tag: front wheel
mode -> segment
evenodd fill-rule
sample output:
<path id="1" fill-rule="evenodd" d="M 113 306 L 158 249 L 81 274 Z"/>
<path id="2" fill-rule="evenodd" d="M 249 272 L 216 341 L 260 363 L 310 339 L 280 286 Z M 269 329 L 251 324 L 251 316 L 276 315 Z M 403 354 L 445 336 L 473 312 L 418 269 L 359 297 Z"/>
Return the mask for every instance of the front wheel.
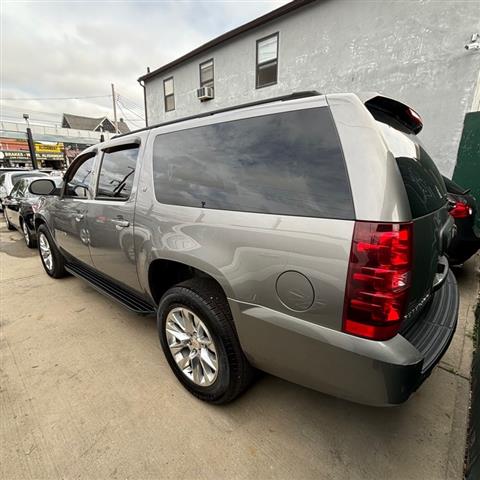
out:
<path id="1" fill-rule="evenodd" d="M 161 299 L 158 311 L 157 323 L 161 345 L 168 362 L 176 377 L 188 391 L 202 400 L 216 404 L 227 403 L 239 396 L 248 386 L 251 381 L 253 371 L 242 350 L 236 334 L 231 313 L 224 293 L 216 283 L 209 279 L 196 278 L 182 283 L 168 290 Z"/>
<path id="2" fill-rule="evenodd" d="M 60 278 L 66 275 L 63 256 L 56 246 L 46 226 L 42 224 L 38 229 L 38 247 L 42 264 L 47 274 L 54 278 Z"/>

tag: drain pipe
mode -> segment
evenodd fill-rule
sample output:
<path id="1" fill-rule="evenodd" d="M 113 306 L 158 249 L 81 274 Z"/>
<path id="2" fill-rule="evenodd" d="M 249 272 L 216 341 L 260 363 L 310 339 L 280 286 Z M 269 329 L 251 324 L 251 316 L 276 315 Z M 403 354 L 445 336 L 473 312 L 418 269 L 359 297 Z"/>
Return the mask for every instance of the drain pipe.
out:
<path id="1" fill-rule="evenodd" d="M 144 106 L 145 118 L 145 126 L 148 127 L 148 118 L 147 107 L 146 90 L 145 83 L 141 80 L 139 79 L 138 81 L 139 83 L 143 89 Z M 147 67 L 147 73 L 150 73 L 150 67 Z"/>

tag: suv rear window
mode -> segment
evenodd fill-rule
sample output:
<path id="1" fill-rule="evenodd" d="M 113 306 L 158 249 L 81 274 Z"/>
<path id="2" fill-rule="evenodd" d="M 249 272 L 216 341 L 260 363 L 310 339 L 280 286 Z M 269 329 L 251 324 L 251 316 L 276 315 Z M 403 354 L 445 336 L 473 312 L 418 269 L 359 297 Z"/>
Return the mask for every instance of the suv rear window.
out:
<path id="1" fill-rule="evenodd" d="M 445 205 L 446 201 L 446 188 L 442 177 L 435 164 L 423 147 L 420 141 L 415 135 L 402 133 L 389 126 L 382 126 L 382 131 L 390 149 L 395 156 L 405 187 L 409 202 L 413 219 L 418 218 L 433 212 Z"/>
<path id="2" fill-rule="evenodd" d="M 160 203 L 226 210 L 345 219 L 354 219 L 353 204 L 343 155 L 331 114 L 327 107 L 322 107 L 237 120 L 158 135 L 154 141 L 153 160 L 155 195 Z"/>

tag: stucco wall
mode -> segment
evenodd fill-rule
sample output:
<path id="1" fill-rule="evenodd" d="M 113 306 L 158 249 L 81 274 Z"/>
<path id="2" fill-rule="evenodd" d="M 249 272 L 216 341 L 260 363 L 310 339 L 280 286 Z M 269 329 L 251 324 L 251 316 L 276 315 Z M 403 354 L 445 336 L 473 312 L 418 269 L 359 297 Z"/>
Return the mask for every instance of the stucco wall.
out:
<path id="1" fill-rule="evenodd" d="M 349 91 L 377 91 L 405 102 L 417 110 L 424 119 L 424 130 L 420 135 L 441 171 L 449 176 L 453 171 L 465 113 L 471 109 L 480 68 L 480 50 L 467 52 L 464 48 L 472 33 L 480 32 L 480 2 L 442 1 L 350 1 L 328 0 L 318 2 L 249 32 L 146 82 L 147 105 L 149 124 L 250 101 L 303 90 L 313 89 L 326 93 Z M 279 45 L 279 76 L 277 85 L 255 90 L 255 40 L 276 31 L 280 32 Z M 202 104 L 195 96 L 199 84 L 199 63 L 212 57 L 215 62 L 215 99 Z M 163 79 L 174 75 L 176 111 L 164 113 L 163 96 Z"/>

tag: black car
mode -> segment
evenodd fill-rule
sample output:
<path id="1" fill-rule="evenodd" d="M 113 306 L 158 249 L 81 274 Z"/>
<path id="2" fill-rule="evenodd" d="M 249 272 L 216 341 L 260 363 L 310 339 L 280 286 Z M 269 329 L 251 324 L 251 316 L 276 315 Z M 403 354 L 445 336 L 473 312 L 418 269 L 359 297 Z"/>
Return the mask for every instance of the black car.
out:
<path id="1" fill-rule="evenodd" d="M 6 223 L 9 230 L 17 229 L 23 234 L 27 246 L 30 248 L 36 247 L 36 234 L 33 222 L 34 213 L 37 203 L 41 201 L 41 198 L 30 193 L 28 189 L 29 184 L 34 180 L 38 179 L 38 177 L 23 177 L 16 182 L 9 195 L 3 199 L 3 212 Z M 50 177 L 53 181 L 59 184 L 62 178 Z"/>
<path id="2" fill-rule="evenodd" d="M 475 197 L 471 194 L 469 189 L 465 189 L 446 177 L 443 177 L 448 194 L 447 195 L 450 206 L 449 214 L 455 219 L 455 223 L 457 227 L 457 234 L 450 244 L 448 251 L 449 260 L 452 265 L 461 265 L 477 252 L 480 247 L 480 232 L 475 225 L 478 209 Z"/>

